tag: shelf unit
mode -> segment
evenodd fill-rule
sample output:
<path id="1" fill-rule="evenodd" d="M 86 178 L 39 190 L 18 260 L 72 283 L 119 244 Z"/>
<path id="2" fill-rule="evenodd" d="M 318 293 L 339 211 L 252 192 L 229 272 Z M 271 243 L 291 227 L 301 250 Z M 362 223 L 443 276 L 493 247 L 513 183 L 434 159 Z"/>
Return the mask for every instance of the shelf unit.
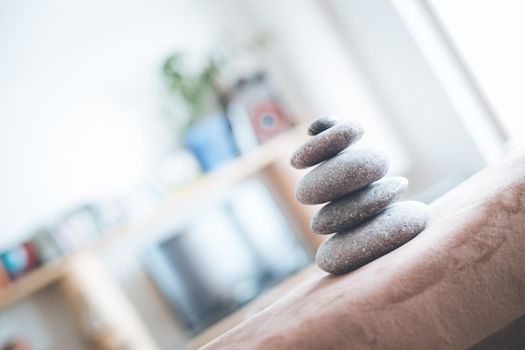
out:
<path id="1" fill-rule="evenodd" d="M 189 200 L 194 200 L 215 189 L 232 185 L 239 181 L 274 165 L 306 139 L 306 125 L 301 124 L 269 141 L 255 150 L 232 161 L 211 173 L 201 176 L 182 188 L 175 190 L 155 211 L 151 216 L 139 222 L 122 227 L 108 233 L 98 241 L 88 248 L 60 258 L 53 262 L 42 266 L 4 287 L 0 287 L 0 310 L 5 308 L 60 280 L 66 274 L 68 263 L 77 255 L 87 251 L 97 250 L 133 231 L 149 227 L 153 224 L 164 218 L 180 205 L 184 205 Z M 275 172 L 275 168 L 270 170 Z"/>

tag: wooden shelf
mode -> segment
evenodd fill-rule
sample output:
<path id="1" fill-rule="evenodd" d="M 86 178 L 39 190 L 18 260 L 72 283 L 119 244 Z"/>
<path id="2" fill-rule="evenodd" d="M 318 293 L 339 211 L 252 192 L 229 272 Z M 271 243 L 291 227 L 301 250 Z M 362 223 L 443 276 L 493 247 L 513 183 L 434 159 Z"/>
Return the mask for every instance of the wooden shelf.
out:
<path id="1" fill-rule="evenodd" d="M 63 276 L 66 269 L 68 258 L 64 257 L 54 262 L 49 263 L 39 268 L 32 271 L 25 276 L 1 288 L 0 289 L 0 310 L 5 308 L 12 304 L 29 296 L 45 287 L 57 282 Z"/>
<path id="2" fill-rule="evenodd" d="M 171 214 L 179 206 L 190 200 L 196 200 L 202 195 L 215 189 L 230 186 L 248 177 L 261 171 L 290 154 L 293 149 L 306 139 L 306 125 L 300 125 L 276 137 L 255 150 L 228 163 L 213 172 L 199 177 L 183 188 L 175 190 L 155 211 L 151 216 L 139 222 L 122 227 L 108 233 L 101 239 L 85 250 L 97 250 L 133 231 L 147 228 Z M 47 264 L 31 272 L 27 275 L 5 287 L 0 288 L 0 310 L 29 296 L 47 286 L 59 280 L 67 270 L 67 262 L 77 254 L 81 254 L 83 250 L 67 257 L 63 257 L 52 263 Z"/>

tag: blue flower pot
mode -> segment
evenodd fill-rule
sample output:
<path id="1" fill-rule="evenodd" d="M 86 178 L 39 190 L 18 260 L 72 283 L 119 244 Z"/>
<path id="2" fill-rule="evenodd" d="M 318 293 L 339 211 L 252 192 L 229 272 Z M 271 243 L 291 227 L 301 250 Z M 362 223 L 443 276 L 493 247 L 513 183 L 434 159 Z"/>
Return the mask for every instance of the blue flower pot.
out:
<path id="1" fill-rule="evenodd" d="M 238 151 L 236 146 L 230 129 L 226 119 L 221 113 L 216 113 L 205 118 L 193 125 L 186 131 L 184 139 L 185 146 L 192 151 L 198 160 L 204 172 L 208 172 L 220 166 L 238 155 Z"/>

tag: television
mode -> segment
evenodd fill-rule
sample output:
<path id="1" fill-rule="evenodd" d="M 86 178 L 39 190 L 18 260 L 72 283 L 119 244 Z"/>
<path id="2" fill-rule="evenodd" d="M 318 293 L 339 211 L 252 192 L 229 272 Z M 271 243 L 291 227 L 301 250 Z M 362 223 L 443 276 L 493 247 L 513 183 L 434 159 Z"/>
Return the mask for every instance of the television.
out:
<path id="1" fill-rule="evenodd" d="M 184 227 L 175 229 L 172 235 L 146 250 L 145 261 L 149 274 L 177 317 L 182 321 L 191 333 L 199 332 L 237 309 L 264 291 L 310 263 L 311 257 L 279 209 L 268 190 L 260 183 L 253 181 L 234 191 L 232 197 L 201 213 Z"/>

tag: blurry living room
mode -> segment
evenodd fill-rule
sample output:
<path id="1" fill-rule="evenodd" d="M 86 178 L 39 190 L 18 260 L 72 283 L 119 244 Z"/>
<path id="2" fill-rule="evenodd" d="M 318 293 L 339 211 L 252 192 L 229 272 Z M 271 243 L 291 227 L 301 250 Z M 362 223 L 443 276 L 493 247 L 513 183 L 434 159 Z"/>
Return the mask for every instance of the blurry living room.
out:
<path id="1" fill-rule="evenodd" d="M 483 169 L 496 167 L 521 149 L 525 127 L 525 44 L 525 3 L 517 0 L 268 0 L 138 0 L 129 1 L 3 0 L 0 4 L 0 350 L 169 349 L 196 349 L 227 333 L 227 337 L 209 346 L 240 349 L 253 348 L 240 333 L 273 339 L 259 348 L 344 349 L 354 348 L 525 349 L 525 260 L 510 248 L 476 258 L 446 240 L 454 235 L 441 225 L 443 244 L 435 233 L 441 208 L 461 201 L 441 199 Z M 321 116 L 345 125 L 359 125 L 365 130 L 358 146 L 379 147 L 388 159 L 388 176 L 405 177 L 409 185 L 403 199 L 429 204 L 430 220 L 425 231 L 405 246 L 353 272 L 331 278 L 316 265 L 316 251 L 328 236 L 314 232 L 312 218 L 322 205 L 305 205 L 296 191 L 301 180 L 313 169 L 289 164 L 298 147 L 329 133 L 330 128 L 314 136 L 308 125 Z M 327 334 L 318 315 L 335 321 L 324 303 L 308 302 L 314 293 L 331 304 L 335 295 L 346 294 L 355 309 L 374 296 L 374 288 L 388 294 L 381 283 L 388 280 L 393 267 L 414 271 L 399 279 L 408 290 L 417 290 L 409 303 L 392 296 L 391 310 L 402 309 L 415 318 L 419 296 L 432 308 L 431 294 L 439 297 L 439 313 L 468 328 L 427 327 L 442 338 L 429 347 L 411 340 L 425 335 L 425 322 L 410 322 L 396 338 L 379 325 L 353 320 L 357 312 L 338 317 L 342 332 L 356 321 L 374 341 L 366 346 L 350 346 L 352 339 L 332 337 L 321 344 L 296 338 L 310 327 Z M 440 248 L 422 252 L 428 241 L 449 252 L 457 247 L 460 258 L 476 261 L 471 277 L 486 267 L 502 279 L 454 279 L 477 303 L 449 294 L 447 287 L 425 288 L 417 277 L 416 265 L 426 269 L 439 260 Z M 522 152 L 515 170 L 493 171 L 521 183 L 521 203 L 525 203 L 525 159 Z M 484 339 L 515 320 L 514 337 L 504 348 Z M 520 233 L 500 242 L 525 251 L 524 222 Z M 466 306 L 458 317 L 446 312 L 445 297 Z M 345 278 L 353 289 L 322 292 Z M 453 268 L 433 277 L 438 284 L 452 277 Z M 522 224 L 506 227 L 486 224 L 509 235 Z M 428 311 L 427 317 L 446 325 L 450 320 Z M 525 218 L 524 204 L 508 210 Z M 292 310 L 305 299 L 296 316 L 278 310 Z M 379 323 L 389 317 L 372 310 Z M 475 207 L 458 204 L 458 214 Z M 478 248 L 485 252 L 485 242 L 477 237 Z M 492 290 L 507 296 L 501 300 L 494 297 Z M 472 234 L 477 226 L 462 225 Z M 470 196 L 457 194 L 467 204 Z M 495 201 L 508 208 L 510 201 Z M 457 263 L 457 272 L 468 268 Z"/>

